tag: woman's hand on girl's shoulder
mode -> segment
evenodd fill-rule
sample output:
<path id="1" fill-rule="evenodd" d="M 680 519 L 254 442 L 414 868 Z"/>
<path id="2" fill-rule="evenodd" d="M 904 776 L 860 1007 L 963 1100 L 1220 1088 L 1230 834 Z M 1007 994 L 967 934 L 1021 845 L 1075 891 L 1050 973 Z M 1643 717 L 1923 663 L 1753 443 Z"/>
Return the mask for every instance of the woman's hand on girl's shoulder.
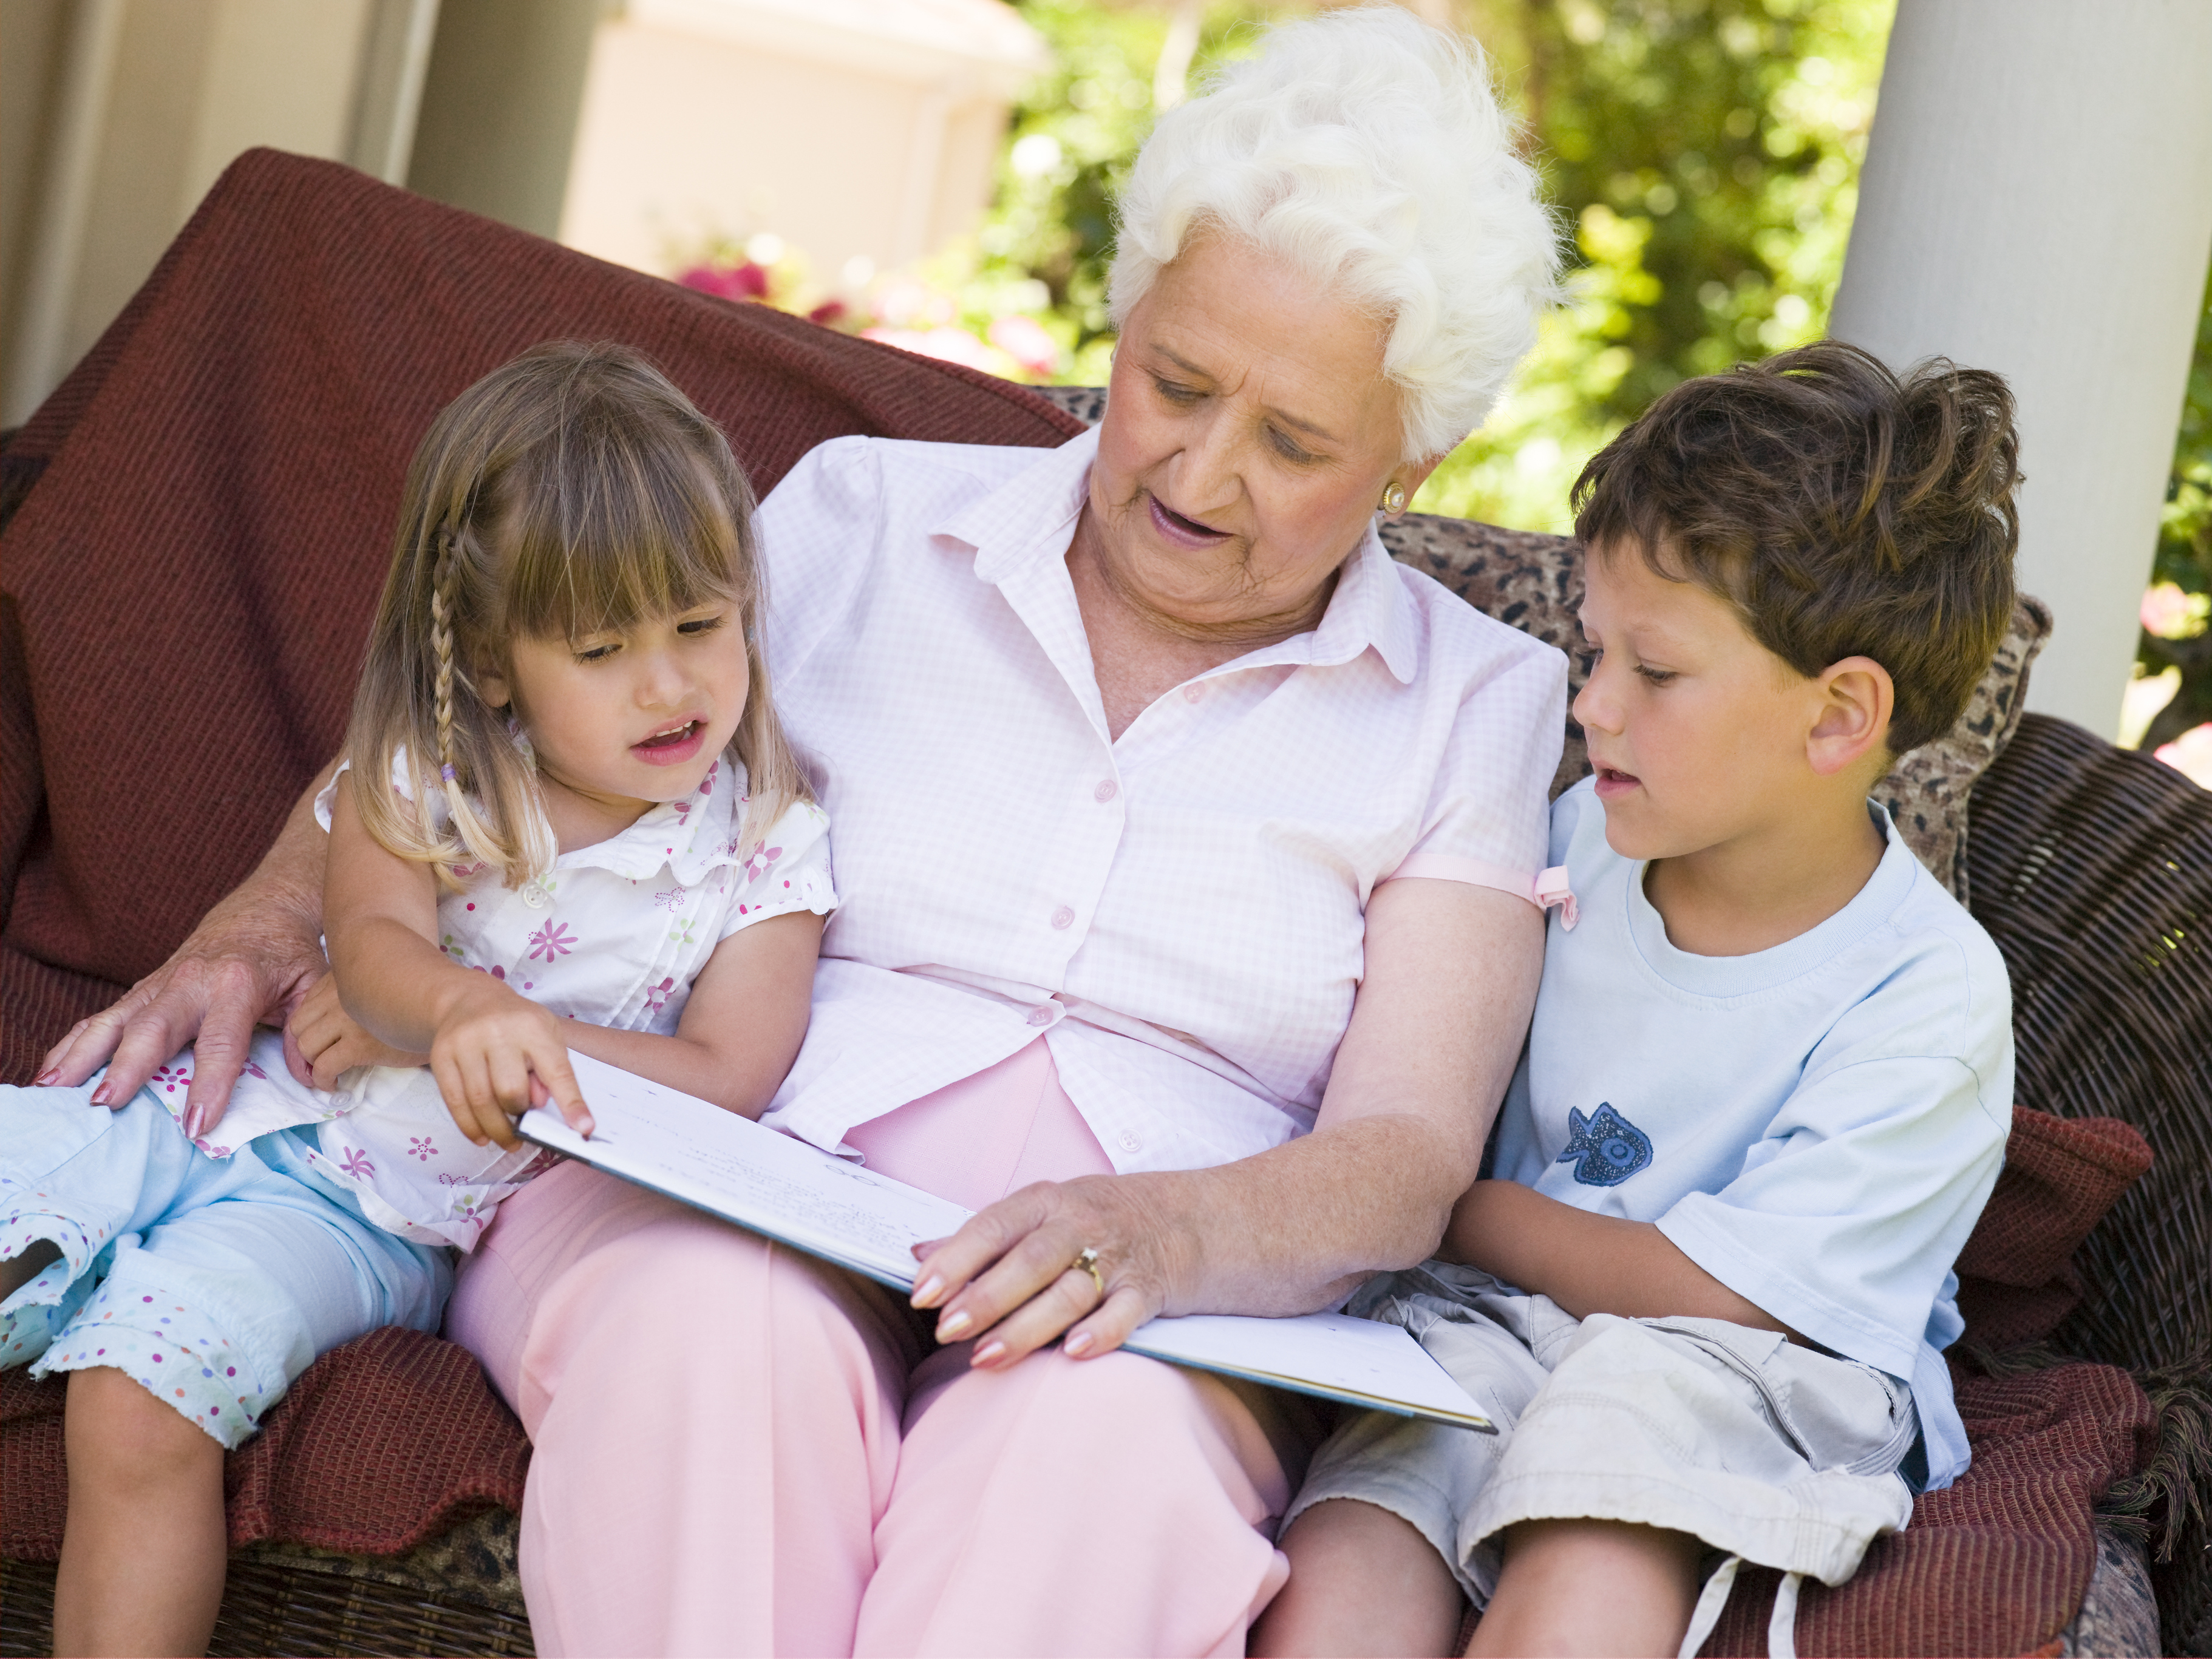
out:
<path id="1" fill-rule="evenodd" d="M 916 1248 L 921 1261 L 912 1304 L 919 1309 L 942 1308 L 935 1333 L 939 1342 L 976 1341 L 970 1364 L 981 1369 L 1003 1368 L 1066 1334 L 1062 1351 L 1073 1359 L 1092 1358 L 1118 1347 L 1139 1325 L 1168 1309 L 1185 1266 L 1173 1258 L 1188 1237 L 1166 1221 L 1156 1190 L 1162 1176 L 1090 1176 L 1069 1182 L 1032 1184 L 978 1212 L 952 1238 Z"/>
<path id="2" fill-rule="evenodd" d="M 536 1105 L 552 1103 L 577 1132 L 588 1135 L 594 1125 L 568 1061 L 567 1031 L 570 1022 L 488 976 L 477 975 L 444 997 L 428 1063 L 458 1128 L 476 1146 L 493 1141 L 510 1149 L 521 1144 L 512 1121 Z"/>

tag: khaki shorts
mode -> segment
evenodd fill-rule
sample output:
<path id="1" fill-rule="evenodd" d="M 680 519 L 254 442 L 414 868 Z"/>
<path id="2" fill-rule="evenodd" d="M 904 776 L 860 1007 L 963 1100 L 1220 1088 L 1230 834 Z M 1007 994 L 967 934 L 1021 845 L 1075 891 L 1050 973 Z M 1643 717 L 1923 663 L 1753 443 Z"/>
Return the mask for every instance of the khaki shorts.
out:
<path id="1" fill-rule="evenodd" d="M 1917 1438 L 1917 1422 L 1908 1384 L 1872 1367 L 1790 1342 L 1779 1335 L 1705 1318 L 1573 1317 L 1545 1296 L 1525 1294 L 1474 1269 L 1435 1262 L 1370 1281 L 1347 1310 L 1407 1328 L 1499 1426 L 1495 1435 L 1373 1412 L 1347 1420 L 1322 1447 L 1282 1524 L 1328 1499 L 1360 1499 L 1407 1519 L 1439 1551 L 1476 1607 L 1485 1606 L 1498 1578 L 1503 1530 L 1523 1520 L 1606 1518 L 1691 1533 L 1723 1554 L 1837 1585 L 1851 1577 L 1871 1539 L 1906 1524 L 1912 1496 L 1897 1470 Z"/>

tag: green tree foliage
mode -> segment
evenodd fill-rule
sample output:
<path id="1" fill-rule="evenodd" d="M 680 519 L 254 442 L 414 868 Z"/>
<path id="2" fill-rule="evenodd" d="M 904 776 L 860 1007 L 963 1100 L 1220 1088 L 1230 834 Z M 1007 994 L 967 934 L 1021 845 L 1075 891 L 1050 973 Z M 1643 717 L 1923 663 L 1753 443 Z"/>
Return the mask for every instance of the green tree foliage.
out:
<path id="1" fill-rule="evenodd" d="M 2206 622 L 2212 608 L 2212 277 L 2208 279 L 2156 554 L 2154 582 L 2178 588 L 2181 603 L 2155 590 L 2145 610 L 2147 622 L 2161 609 L 2169 613 L 2156 633 L 2144 629 L 2139 655 L 2142 669 L 2153 675 L 2178 670 L 2180 682 L 2172 698 L 2151 721 L 2141 746 L 2151 749 L 2212 718 L 2212 628 Z"/>
<path id="2" fill-rule="evenodd" d="M 1545 323 L 1539 345 L 1504 408 L 1431 480 L 1419 506 L 1535 528 L 1565 528 L 1567 491 L 1584 459 L 1671 384 L 1820 336 L 1840 273 L 1894 0 L 1468 0 L 1463 19 L 1498 64 L 1503 86 L 1527 120 L 1529 151 L 1573 240 L 1569 304 Z"/>

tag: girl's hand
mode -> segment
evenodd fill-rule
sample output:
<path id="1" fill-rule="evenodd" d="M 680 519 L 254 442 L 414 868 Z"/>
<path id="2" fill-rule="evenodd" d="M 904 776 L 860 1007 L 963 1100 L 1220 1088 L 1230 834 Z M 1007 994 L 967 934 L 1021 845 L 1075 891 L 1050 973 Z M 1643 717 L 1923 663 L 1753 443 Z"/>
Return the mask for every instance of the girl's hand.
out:
<path id="1" fill-rule="evenodd" d="M 980 1369 L 1004 1368 L 1066 1332 L 1062 1351 L 1073 1359 L 1090 1358 L 1114 1350 L 1138 1327 L 1171 1305 L 1173 1284 L 1187 1281 L 1181 1257 L 1192 1245 L 1188 1234 L 1165 1225 L 1158 1176 L 1095 1176 L 1027 1187 L 976 1214 L 951 1238 L 915 1247 L 922 1263 L 911 1303 L 917 1308 L 944 1308 L 935 1332 L 939 1342 L 976 1340 L 970 1364 Z M 1086 1250 L 1097 1251 L 1097 1282 L 1079 1259 Z"/>
<path id="2" fill-rule="evenodd" d="M 549 1099 L 573 1129 L 587 1136 L 594 1126 L 568 1062 L 564 1022 L 551 1012 L 485 975 L 476 975 L 442 1009 L 428 1062 L 457 1127 L 475 1145 L 493 1141 L 510 1149 L 521 1144 L 510 1120 Z"/>
<path id="3" fill-rule="evenodd" d="M 334 1090 L 343 1072 L 361 1066 L 419 1067 L 428 1063 L 428 1056 L 398 1050 L 380 1041 L 345 1012 L 337 996 L 336 975 L 326 975 L 317 983 L 293 1012 L 285 1027 L 288 1038 L 308 1069 L 313 1087 L 325 1091 Z"/>

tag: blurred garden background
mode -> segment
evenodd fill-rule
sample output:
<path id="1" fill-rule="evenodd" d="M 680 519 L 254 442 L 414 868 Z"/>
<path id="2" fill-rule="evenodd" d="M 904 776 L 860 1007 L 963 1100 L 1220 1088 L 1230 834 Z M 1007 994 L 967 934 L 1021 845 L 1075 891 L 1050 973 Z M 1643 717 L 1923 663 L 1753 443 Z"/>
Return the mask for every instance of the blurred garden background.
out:
<path id="1" fill-rule="evenodd" d="M 226 165 L 256 143 L 343 161 L 389 183 L 610 260 L 1020 380 L 1103 384 L 1113 346 L 1103 306 L 1117 187 L 1154 120 L 1280 21 L 1326 0 L 0 0 L 0 427 L 26 420 L 119 312 Z M 2201 91 L 2187 110 L 2113 97 L 2193 60 L 2139 61 L 2152 37 L 2196 40 L 2140 3 L 1899 0 L 1397 0 L 1485 46 L 1558 211 L 1572 285 L 1499 411 L 1429 480 L 1415 507 L 1538 530 L 1565 528 L 1569 486 L 1587 457 L 1674 381 L 1821 336 L 1835 305 L 1893 33 L 1903 45 L 1872 179 L 1877 243 L 1843 292 L 1852 337 L 1894 355 L 1954 339 L 2010 367 L 2046 453 L 2029 444 L 2028 584 L 2058 606 L 2062 628 L 2037 674 L 2039 705 L 2108 733 L 2131 633 L 2137 661 L 2117 732 L 2212 783 L 2212 294 L 2198 287 L 2205 195 Z M 2069 128 L 2045 104 L 2077 60 L 2101 51 L 2105 92 L 2068 88 Z M 2193 297 L 2198 327 L 2177 437 L 2166 407 Z M 2172 441 L 2154 566 L 2148 506 Z M 1915 191 L 1950 179 L 1937 220 Z M 1959 229 L 1923 280 L 1920 250 Z"/>
<path id="2" fill-rule="evenodd" d="M 1448 0 L 1424 10 L 1473 34 L 1492 57 L 1572 247 L 1571 301 L 1545 321 L 1538 346 L 1500 410 L 1437 470 L 1414 508 L 1542 530 L 1566 529 L 1568 487 L 1587 457 L 1671 384 L 1821 336 L 1840 275 L 1893 7 L 1891 0 Z M 1254 44 L 1260 26 L 1302 7 L 1237 0 L 1195 6 L 1091 0 L 1017 0 L 1016 11 L 1048 44 L 1052 63 L 1019 93 L 999 156 L 994 197 L 975 231 L 906 269 L 823 271 L 772 225 L 729 227 L 667 246 L 666 271 L 698 288 L 808 313 L 823 323 L 1022 380 L 1103 385 L 1113 343 L 1103 303 L 1116 187 L 1157 113 Z M 2121 741 L 2142 744 L 2212 785 L 2212 285 L 2209 285 Z"/>

